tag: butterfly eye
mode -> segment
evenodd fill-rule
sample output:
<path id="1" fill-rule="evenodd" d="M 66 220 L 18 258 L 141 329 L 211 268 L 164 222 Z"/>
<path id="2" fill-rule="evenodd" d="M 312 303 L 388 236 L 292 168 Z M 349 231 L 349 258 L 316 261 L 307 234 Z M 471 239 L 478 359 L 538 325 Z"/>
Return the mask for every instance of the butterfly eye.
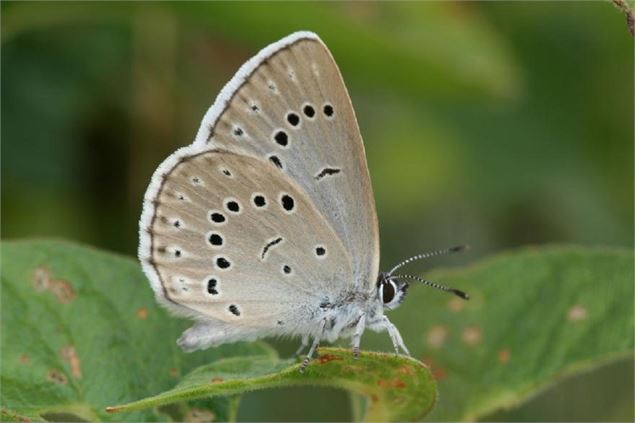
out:
<path id="1" fill-rule="evenodd" d="M 390 303 L 394 298 L 396 292 L 394 282 L 390 281 L 388 281 L 383 283 L 380 287 L 381 291 L 381 295 L 383 303 L 386 304 Z"/>

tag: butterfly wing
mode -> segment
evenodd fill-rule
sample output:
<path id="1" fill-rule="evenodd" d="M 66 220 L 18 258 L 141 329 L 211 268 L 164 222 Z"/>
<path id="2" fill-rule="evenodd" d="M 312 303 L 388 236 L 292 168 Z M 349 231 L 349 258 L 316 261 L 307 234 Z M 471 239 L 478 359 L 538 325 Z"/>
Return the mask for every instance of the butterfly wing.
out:
<path id="1" fill-rule="evenodd" d="M 242 339 L 251 335 L 264 336 L 274 333 L 302 334 L 301 322 L 307 322 L 307 310 L 316 310 L 321 302 L 332 300 L 342 291 L 342 280 L 352 279 L 351 259 L 335 232 L 300 186 L 273 164 L 251 157 L 217 149 L 201 149 L 196 145 L 180 150 L 159 169 L 156 192 L 151 193 L 149 210 L 143 231 L 144 255 L 141 259 L 158 298 L 171 309 L 212 325 L 219 343 L 231 340 L 232 333 Z"/>
<path id="2" fill-rule="evenodd" d="M 194 143 L 177 151 L 158 167 L 146 192 L 140 226 L 139 258 L 160 302 L 176 313 L 197 319 L 198 323 L 184 334 L 179 343 L 187 350 L 238 340 L 277 334 L 307 334 L 310 317 L 322 303 L 353 289 L 372 289 L 378 272 L 378 232 L 373 195 L 365 159 L 364 148 L 350 100 L 338 69 L 328 50 L 314 33 L 296 33 L 269 46 L 245 64 L 223 90 L 205 116 Z"/>
<path id="3" fill-rule="evenodd" d="M 372 288 L 376 280 L 379 262 L 379 245 L 378 228 L 373 194 L 365 157 L 364 146 L 351 102 L 339 70 L 328 49 L 314 33 L 301 32 L 293 34 L 266 48 L 245 64 L 223 90 L 206 115 L 197 136 L 195 144 L 224 149 L 270 161 L 301 186 L 329 223 L 352 256 L 355 277 L 349 282 L 361 287 Z"/>

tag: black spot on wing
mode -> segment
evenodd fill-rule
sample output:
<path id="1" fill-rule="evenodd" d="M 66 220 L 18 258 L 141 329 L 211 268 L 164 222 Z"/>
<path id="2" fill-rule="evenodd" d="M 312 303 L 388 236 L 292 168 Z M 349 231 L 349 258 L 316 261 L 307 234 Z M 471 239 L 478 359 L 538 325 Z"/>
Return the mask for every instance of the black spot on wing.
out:
<path id="1" fill-rule="evenodd" d="M 270 157 L 269 155 L 269 161 L 270 159 L 271 163 L 280 169 L 284 168 L 283 167 L 281 160 L 276 156 L 275 155 L 271 155 Z"/>
<path id="2" fill-rule="evenodd" d="M 337 174 L 341 172 L 341 169 L 337 168 L 323 168 L 315 177 L 316 180 L 319 180 L 327 176 L 331 176 Z"/>
<path id="3" fill-rule="evenodd" d="M 263 261 L 265 257 L 270 248 L 280 243 L 283 239 L 282 237 L 278 237 L 278 238 L 268 242 L 264 247 L 261 254 L 261 259 L 263 259 Z"/>

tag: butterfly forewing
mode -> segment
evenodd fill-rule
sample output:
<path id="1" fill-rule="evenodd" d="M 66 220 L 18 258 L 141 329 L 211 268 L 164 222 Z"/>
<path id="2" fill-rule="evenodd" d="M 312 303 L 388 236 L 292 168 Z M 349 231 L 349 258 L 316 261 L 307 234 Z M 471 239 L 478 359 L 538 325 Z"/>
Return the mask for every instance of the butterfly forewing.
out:
<path id="1" fill-rule="evenodd" d="M 164 175 L 156 196 L 154 212 L 149 229 L 151 235 L 150 256 L 147 261 L 156 272 L 165 301 L 183 307 L 192 315 L 253 327 L 280 327 L 281 331 L 307 313 L 301 308 L 309 306 L 318 307 L 323 298 L 334 297 L 341 289 L 343 282 L 352 278 L 351 259 L 340 240 L 300 186 L 273 164 L 248 156 L 215 149 L 199 153 L 184 154 Z"/>
<path id="2" fill-rule="evenodd" d="M 339 71 L 328 49 L 314 34 L 279 41 L 277 49 L 270 47 L 257 56 L 250 69 L 242 69 L 242 79 L 234 80 L 235 90 L 219 99 L 204 121 L 196 142 L 254 157 L 277 167 L 301 186 L 330 225 L 352 256 L 353 280 L 341 282 L 371 287 L 376 279 L 378 267 L 378 232 L 374 201 L 365 158 L 364 147 L 351 103 Z"/>

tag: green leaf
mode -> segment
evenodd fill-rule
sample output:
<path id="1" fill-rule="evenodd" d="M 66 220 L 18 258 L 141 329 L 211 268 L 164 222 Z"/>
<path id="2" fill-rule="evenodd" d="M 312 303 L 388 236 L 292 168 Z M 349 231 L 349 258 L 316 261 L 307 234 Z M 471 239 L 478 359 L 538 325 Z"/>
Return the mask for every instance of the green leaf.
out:
<path id="1" fill-rule="evenodd" d="M 274 351 L 262 343 L 240 343 L 189 354 L 181 353 L 174 343 L 185 325 L 157 307 L 148 284 L 135 261 L 63 242 L 42 241 L 38 242 L 5 242 L 2 246 L 2 360 L 0 371 L 2 382 L 2 418 L 6 420 L 136 420 L 151 421 L 168 419 L 183 420 L 195 413 L 222 420 L 234 419 L 238 403 L 235 395 L 250 390 L 289 385 L 322 385 L 343 388 L 369 397 L 367 418 L 378 420 L 403 420 L 415 418 L 428 412 L 436 399 L 435 383 L 428 369 L 410 358 L 364 352 L 358 360 L 353 360 L 349 350 L 322 349 L 320 357 L 301 375 L 294 361 L 278 359 Z M 165 393 L 118 409 L 122 414 L 105 413 L 106 406 L 146 397 L 157 392 Z M 161 407 L 183 399 L 204 400 L 173 407 Z M 180 377 L 191 371 L 189 375 L 179 382 Z"/>
<path id="2" fill-rule="evenodd" d="M 64 242 L 38 241 L 34 242 L 2 242 L 2 297 L 1 346 L 2 360 L 0 364 L 2 420 L 71 420 L 79 418 L 89 421 L 111 420 L 142 421 L 167 420 L 164 410 L 146 410 L 114 416 L 104 411 L 108 404 L 130 401 L 171 388 L 184 374 L 201 365 L 225 357 L 275 354 L 263 343 L 241 343 L 189 354 L 182 353 L 174 342 L 189 322 L 180 321 L 157 307 L 151 290 L 136 261 Z M 234 398 L 217 398 L 194 405 L 219 420 L 226 420 L 235 414 L 237 403 Z M 185 408 L 182 413 L 195 412 L 195 408 Z"/>
<path id="3" fill-rule="evenodd" d="M 428 279 L 467 291 L 472 298 L 466 302 L 422 286 L 412 286 L 403 305 L 389 316 L 402 333 L 404 339 L 414 356 L 429 364 L 438 381 L 439 402 L 430 416 L 430 420 L 476 420 L 498 409 L 513 407 L 567 376 L 588 370 L 633 354 L 633 251 L 623 249 L 568 247 L 527 248 L 525 250 L 496 256 L 464 269 L 435 271 L 425 275 Z M 361 341 L 364 347 L 386 348 L 387 340 L 380 334 Z M 632 375 L 623 375 L 632 383 Z"/>
<path id="4" fill-rule="evenodd" d="M 151 407 L 162 406 L 176 402 L 218 395 L 231 395 L 259 389 L 303 385 L 319 385 L 345 389 L 368 397 L 364 421 L 409 421 L 422 417 L 430 411 L 436 399 L 435 383 L 430 372 L 419 362 L 408 357 L 363 351 L 358 359 L 353 358 L 350 349 L 321 348 L 319 355 L 309 366 L 304 373 L 299 373 L 299 364 L 292 360 L 279 360 L 272 356 L 228 358 L 196 369 L 172 389 L 157 395 L 124 405 L 109 407 L 110 412 L 139 410 Z"/>
<path id="5" fill-rule="evenodd" d="M 232 419 L 237 407 L 236 393 L 277 386 L 320 385 L 343 388 L 370 398 L 365 419 L 404 420 L 420 417 L 430 410 L 436 398 L 435 385 L 428 370 L 408 358 L 365 352 L 359 360 L 353 360 L 347 350 L 321 348 L 321 357 L 300 375 L 294 362 L 278 359 L 271 349 L 260 343 L 232 345 L 186 355 L 181 353 L 173 343 L 185 325 L 156 307 L 147 283 L 135 261 L 60 242 L 9 242 L 2 245 L 2 416 L 5 420 L 81 418 L 87 420 L 164 420 L 170 416 L 178 420 L 200 407 L 220 419 Z M 391 315 L 415 356 L 430 364 L 439 381 L 439 404 L 430 417 L 435 420 L 474 420 L 500 408 L 514 406 L 566 376 L 633 354 L 633 254 L 631 250 L 552 247 L 499 255 L 466 269 L 434 272 L 427 277 L 468 291 L 472 298 L 467 303 L 421 287 L 412 287 L 405 305 Z M 366 336 L 363 346 L 388 346 L 385 334 L 380 337 Z M 120 409 L 123 414 L 106 414 L 104 409 L 107 405 L 139 400 Z M 171 407 L 154 407 L 197 397 L 200 402 Z"/>

